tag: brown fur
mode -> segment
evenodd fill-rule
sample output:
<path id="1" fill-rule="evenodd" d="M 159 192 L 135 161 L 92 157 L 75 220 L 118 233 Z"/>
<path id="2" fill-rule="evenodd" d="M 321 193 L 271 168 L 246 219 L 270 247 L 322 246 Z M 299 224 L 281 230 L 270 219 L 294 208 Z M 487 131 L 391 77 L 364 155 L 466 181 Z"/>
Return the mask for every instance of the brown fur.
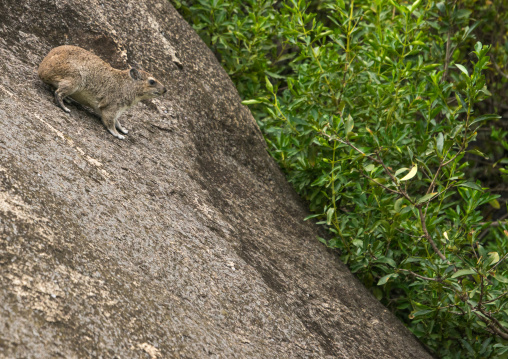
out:
<path id="1" fill-rule="evenodd" d="M 38 74 L 42 81 L 56 88 L 55 97 L 57 103 L 66 113 L 71 111 L 63 104 L 63 99 L 67 96 L 82 104 L 93 108 L 101 117 L 103 123 L 112 135 L 120 139 L 125 138 L 117 130 L 125 134 L 129 132 L 118 123 L 118 117 L 126 110 L 133 106 L 141 100 L 153 98 L 162 95 L 166 92 L 166 88 L 145 71 L 133 69 L 119 70 L 113 68 L 97 56 L 79 47 L 65 45 L 52 49 L 39 65 Z"/>

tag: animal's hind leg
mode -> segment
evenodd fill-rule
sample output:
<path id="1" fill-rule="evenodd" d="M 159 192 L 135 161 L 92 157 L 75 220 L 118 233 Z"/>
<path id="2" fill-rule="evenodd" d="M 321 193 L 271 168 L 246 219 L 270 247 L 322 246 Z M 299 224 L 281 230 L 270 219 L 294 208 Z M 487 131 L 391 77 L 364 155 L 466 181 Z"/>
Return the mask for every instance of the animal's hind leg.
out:
<path id="1" fill-rule="evenodd" d="M 121 124 L 118 119 L 115 122 L 115 126 L 117 130 L 124 134 L 127 134 L 128 132 L 128 130 L 124 128 Z"/>
<path id="2" fill-rule="evenodd" d="M 69 81 L 63 80 L 58 83 L 58 87 L 55 92 L 55 99 L 57 103 L 65 112 L 70 113 L 71 111 L 64 105 L 63 100 L 68 96 L 74 93 L 76 90 L 75 86 L 72 85 L 71 81 Z"/>
<path id="3" fill-rule="evenodd" d="M 117 132 L 116 123 L 117 111 L 115 111 L 115 109 L 108 108 L 105 108 L 101 109 L 101 118 L 104 125 L 112 135 L 120 139 L 124 139 L 126 137 Z"/>

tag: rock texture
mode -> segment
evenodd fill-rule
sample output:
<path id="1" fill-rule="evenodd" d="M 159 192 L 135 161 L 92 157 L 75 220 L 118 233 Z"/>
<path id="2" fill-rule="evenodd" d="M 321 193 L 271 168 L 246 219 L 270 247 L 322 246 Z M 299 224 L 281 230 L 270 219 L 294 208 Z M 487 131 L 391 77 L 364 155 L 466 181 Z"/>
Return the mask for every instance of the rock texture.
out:
<path id="1" fill-rule="evenodd" d="M 37 0 L 1 0 L 0 13 L 0 358 L 430 358 L 421 345 L 350 273 L 340 261 L 316 240 L 318 227 L 302 220 L 308 213 L 266 151 L 264 141 L 249 110 L 241 104 L 235 88 L 210 51 L 167 1 Z M 119 69 L 135 63 L 164 81 L 169 93 L 164 98 L 142 103 L 121 118 L 130 132 L 125 141 L 114 139 L 90 111 L 73 103 L 69 116 L 54 104 L 52 91 L 37 78 L 36 67 L 52 47 L 64 44 L 78 45 L 93 52 Z"/>

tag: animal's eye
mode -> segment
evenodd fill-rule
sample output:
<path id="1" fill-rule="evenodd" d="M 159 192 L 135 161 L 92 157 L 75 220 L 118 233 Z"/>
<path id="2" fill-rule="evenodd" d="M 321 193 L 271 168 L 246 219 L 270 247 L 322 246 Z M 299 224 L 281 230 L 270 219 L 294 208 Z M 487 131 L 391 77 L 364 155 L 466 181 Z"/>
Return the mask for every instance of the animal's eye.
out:
<path id="1" fill-rule="evenodd" d="M 154 81 L 156 80 L 151 79 L 149 80 L 149 84 L 153 86 L 153 84 L 154 86 L 156 82 Z"/>

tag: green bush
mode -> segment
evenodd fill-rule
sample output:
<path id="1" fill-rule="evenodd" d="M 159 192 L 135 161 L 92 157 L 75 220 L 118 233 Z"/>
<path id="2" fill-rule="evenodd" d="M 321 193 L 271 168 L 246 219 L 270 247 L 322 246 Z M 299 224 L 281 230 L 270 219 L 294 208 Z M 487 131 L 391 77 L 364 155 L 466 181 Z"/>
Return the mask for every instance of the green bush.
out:
<path id="1" fill-rule="evenodd" d="M 307 2 L 303 0 L 273 1 L 200 0 L 175 3 L 178 8 L 194 20 L 194 27 L 215 53 L 252 109 L 265 135 L 271 153 L 277 160 L 296 189 L 308 202 L 314 217 L 331 232 L 330 239 L 319 238 L 323 243 L 340 251 L 342 259 L 379 299 L 402 319 L 413 332 L 438 355 L 445 358 L 482 357 L 507 357 L 508 351 L 507 264 L 508 230 L 503 222 L 493 226 L 482 218 L 482 206 L 500 207 L 497 199 L 480 182 L 467 177 L 469 162 L 463 159 L 466 154 L 485 156 L 468 144 L 475 141 L 480 124 L 498 117 L 479 112 L 479 103 L 490 95 L 486 86 L 485 73 L 490 63 L 489 48 L 474 40 L 477 23 L 472 21 L 472 8 L 459 8 L 456 2 L 373 0 Z"/>

